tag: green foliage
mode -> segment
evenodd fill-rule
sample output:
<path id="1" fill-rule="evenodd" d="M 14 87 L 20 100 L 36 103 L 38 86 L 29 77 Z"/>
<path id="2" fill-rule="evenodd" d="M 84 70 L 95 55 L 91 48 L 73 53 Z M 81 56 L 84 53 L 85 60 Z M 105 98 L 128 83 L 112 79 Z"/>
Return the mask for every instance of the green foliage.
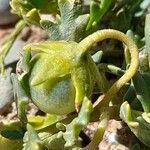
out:
<path id="1" fill-rule="evenodd" d="M 150 114 L 145 112 L 144 113 L 142 112 L 137 112 L 131 109 L 129 104 L 126 102 L 124 102 L 121 107 L 120 110 L 120 116 L 123 120 L 128 125 L 132 132 L 136 135 L 138 139 L 146 145 L 150 147 L 150 142 L 149 138 L 150 134 Z"/>
<path id="2" fill-rule="evenodd" d="M 92 110 L 92 105 L 90 101 L 86 98 L 85 98 L 83 102 L 81 110 L 79 114 L 76 118 L 72 120 L 72 122 L 66 125 L 63 125 L 62 123 L 59 124 L 59 130 L 61 125 L 64 126 L 64 129 L 55 134 L 51 135 L 50 133 L 40 134 L 42 135 L 38 134 L 32 126 L 28 124 L 27 127 L 27 131 L 23 139 L 24 143 L 24 150 L 29 149 L 35 149 L 39 150 L 43 149 L 47 147 L 49 149 L 57 149 L 55 150 L 62 149 L 68 150 L 71 149 L 81 149 L 77 146 L 81 146 L 81 145 L 78 140 L 79 138 L 79 134 L 81 130 L 89 121 L 89 116 Z M 58 127 L 58 124 L 56 124 L 56 127 Z"/>
<path id="3" fill-rule="evenodd" d="M 130 106 L 127 102 L 124 102 L 121 107 L 120 112 L 120 116 L 128 125 L 131 130 L 137 137 L 141 142 L 150 147 L 150 141 L 148 140 L 150 123 L 149 115 L 150 109 L 150 102 L 149 104 L 150 96 L 150 92 L 149 94 L 150 88 L 149 89 L 150 81 L 149 62 L 149 37 L 150 33 L 149 26 L 150 21 L 149 18 L 149 13 L 146 17 L 145 28 L 145 44 L 142 48 L 142 50 L 139 55 L 140 62 L 140 66 L 139 70 L 133 78 L 132 81 L 131 85 L 126 94 L 124 98 L 126 100 L 128 100 L 128 98 L 131 98 L 129 102 L 131 103 L 132 109 Z M 132 38 L 135 38 L 135 36 L 132 36 Z M 140 101 L 141 104 L 140 105 L 138 101 Z M 135 103 L 137 104 L 139 105 L 135 105 Z M 138 44 L 140 43 L 139 41 Z M 132 87 L 132 91 L 131 89 Z"/>
<path id="4" fill-rule="evenodd" d="M 96 2 L 93 0 L 92 0 L 90 6 L 90 19 L 87 26 L 87 30 L 88 30 L 92 27 L 98 26 L 97 25 L 101 20 L 102 18 L 108 10 L 111 4 L 112 0 L 101 0 L 100 2 Z"/>
<path id="5" fill-rule="evenodd" d="M 34 149 L 37 150 L 41 150 L 45 148 L 43 146 L 38 135 L 34 129 L 33 127 L 28 124 L 27 127 L 27 134 L 26 132 L 23 139 L 24 145 L 23 146 L 23 150 L 28 150 L 26 149 L 30 150 Z"/>
<path id="6" fill-rule="evenodd" d="M 86 26 L 89 19 L 89 15 L 88 14 L 82 15 L 81 6 L 80 2 L 75 4 L 75 0 L 58 0 L 58 4 L 60 12 L 60 16 L 57 16 L 56 22 L 55 23 L 47 20 L 41 20 L 41 22 L 40 22 L 43 29 L 47 31 L 48 34 L 49 32 L 49 38 L 52 40 L 60 40 L 71 41 L 75 41 L 77 42 L 81 40 L 85 35 L 86 34 L 85 31 Z"/>
<path id="7" fill-rule="evenodd" d="M 41 12 L 48 13 L 56 13 L 57 11 L 57 0 L 12 0 L 10 3 L 10 4 L 12 8 L 12 12 L 19 15 L 20 16 L 22 16 L 31 10 L 35 8 Z"/>
<path id="8" fill-rule="evenodd" d="M 149 133 L 150 125 L 150 95 L 149 91 L 150 79 L 149 69 L 150 63 L 150 42 L 150 17 L 148 11 L 150 4 L 149 0 L 125 0 L 90 0 L 27 0 L 12 0 L 10 4 L 12 8 L 12 12 L 23 18 L 16 26 L 14 30 L 2 45 L 0 52 L 1 73 L 5 74 L 4 59 L 20 31 L 27 25 L 35 25 L 42 28 L 49 37 L 48 41 L 27 44 L 23 49 L 22 56 L 17 65 L 16 70 L 20 72 L 12 75 L 12 80 L 18 115 L 19 121 L 12 123 L 2 123 L 0 126 L 0 149 L 6 149 L 10 146 L 10 150 L 20 149 L 27 150 L 45 150 L 49 149 L 60 150 L 83 150 L 82 143 L 83 138 L 79 136 L 81 132 L 92 119 L 99 121 L 98 127 L 90 143 L 85 149 L 93 150 L 99 143 L 102 138 L 107 126 L 109 119 L 119 116 L 118 110 L 120 107 L 120 118 L 128 125 L 131 130 L 141 142 L 150 147 Z M 111 56 L 106 56 L 107 51 L 106 46 L 109 50 L 108 54 L 113 49 L 121 49 L 119 44 L 113 41 L 107 42 L 111 45 L 109 48 L 106 40 L 101 46 L 95 43 L 109 38 L 120 40 L 126 44 L 124 47 L 125 54 L 124 67 L 120 68 L 122 61 L 120 67 L 106 63 L 115 58 Z M 45 116 L 26 116 L 26 110 L 28 102 L 33 102 L 41 110 L 46 113 Z M 121 32 L 112 30 L 102 30 L 89 35 L 92 31 L 99 28 L 114 28 L 121 31 L 126 32 L 130 39 Z M 105 74 L 106 72 L 117 76 L 117 81 L 110 87 L 111 84 Z M 99 97 L 93 105 L 91 101 L 95 95 L 95 92 L 104 94 L 104 98 Z M 50 14 L 54 21 L 48 20 L 41 20 L 42 14 Z M 103 49 L 103 51 L 93 52 L 93 57 L 89 51 L 93 45 L 99 50 Z M 144 37 L 144 18 L 146 14 L 145 33 Z M 136 144 L 131 149 L 138 149 L 140 145 Z M 139 49 L 139 59 L 138 60 L 137 46 Z M 117 95 L 121 87 L 124 87 L 121 92 Z M 132 40 L 136 43 L 137 47 L 133 44 Z M 140 68 L 137 67 L 140 60 Z M 129 101 L 122 104 L 123 101 Z M 99 62 L 102 60 L 104 63 Z"/>
<path id="9" fill-rule="evenodd" d="M 123 1 L 125 0 L 119 0 L 121 1 L 117 1 L 114 8 L 112 13 L 110 15 L 112 21 L 110 21 L 110 23 L 111 27 L 122 31 L 125 32 L 129 29 L 131 29 L 135 31 L 139 34 L 143 33 L 143 27 L 140 21 L 143 19 L 138 17 L 142 17 L 146 14 L 144 13 L 138 16 L 135 15 L 138 14 L 139 11 L 146 12 L 147 12 L 147 8 L 145 7 L 142 11 L 142 7 L 141 9 L 140 6 L 141 4 L 142 6 L 143 0 L 137 0 L 131 1 L 133 0 L 129 0 Z"/>

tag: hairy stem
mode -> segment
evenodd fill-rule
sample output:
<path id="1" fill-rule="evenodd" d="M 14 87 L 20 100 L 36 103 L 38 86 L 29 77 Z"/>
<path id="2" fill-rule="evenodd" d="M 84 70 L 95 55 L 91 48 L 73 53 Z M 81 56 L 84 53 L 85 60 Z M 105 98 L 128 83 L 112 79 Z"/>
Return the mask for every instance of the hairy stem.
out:
<path id="1" fill-rule="evenodd" d="M 125 44 L 129 49 L 129 51 L 131 55 L 131 63 L 129 68 L 121 78 L 115 82 L 109 90 L 108 90 L 103 99 L 99 104 L 100 107 L 106 106 L 108 105 L 110 101 L 113 97 L 120 89 L 120 88 L 132 78 L 138 69 L 139 65 L 138 53 L 138 49 L 136 45 L 134 43 L 128 36 L 121 32 L 116 30 L 110 29 L 106 29 L 104 30 L 98 31 L 90 35 L 84 39 L 79 43 L 79 45 L 81 48 L 83 53 L 87 52 L 92 46 L 94 44 L 97 42 L 99 42 L 109 38 L 111 38 L 119 40 Z"/>
<path id="2" fill-rule="evenodd" d="M 116 81 L 106 93 L 102 99 L 100 98 L 99 97 L 97 101 L 100 102 L 96 105 L 93 113 L 93 115 L 95 111 L 96 113 L 94 114 L 99 115 L 100 111 L 102 111 L 102 108 L 107 107 L 109 107 L 109 103 L 117 92 L 119 91 L 121 87 L 127 83 L 134 75 L 138 69 L 139 65 L 138 53 L 138 49 L 137 47 L 131 39 L 126 35 L 118 31 L 110 29 L 108 29 L 104 30 L 98 31 L 92 34 L 80 42 L 79 45 L 80 45 L 82 50 L 83 50 L 83 53 L 86 53 L 94 43 L 110 38 L 116 39 L 121 41 L 127 46 L 131 56 L 131 60 L 130 67 L 120 79 Z M 103 119 L 105 123 L 103 125 L 103 121 L 101 120 L 98 128 L 95 133 L 94 137 L 91 142 L 88 146 L 88 149 L 91 150 L 99 144 L 103 137 L 104 131 L 106 129 L 109 116 L 108 118 L 108 115 L 105 119 L 105 116 Z M 102 123 L 102 128 L 101 126 Z M 103 112 L 102 113 L 103 115 Z"/>

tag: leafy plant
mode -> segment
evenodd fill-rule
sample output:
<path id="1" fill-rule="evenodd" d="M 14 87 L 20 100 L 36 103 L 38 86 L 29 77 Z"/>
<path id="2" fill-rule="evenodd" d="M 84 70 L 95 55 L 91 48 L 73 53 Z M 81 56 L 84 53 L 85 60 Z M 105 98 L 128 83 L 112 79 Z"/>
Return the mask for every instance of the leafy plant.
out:
<path id="1" fill-rule="evenodd" d="M 73 149 L 86 149 L 91 150 L 96 148 L 102 139 L 109 120 L 119 115 L 119 107 L 120 109 L 120 117 L 129 127 L 141 142 L 150 147 L 148 136 L 149 136 L 149 111 L 150 107 L 149 100 L 149 85 L 150 81 L 149 74 L 149 18 L 148 14 L 146 18 L 145 35 L 145 40 L 141 39 L 142 35 L 138 35 L 137 29 L 134 28 L 136 21 L 135 17 L 139 17 L 141 22 L 146 12 L 149 5 L 147 1 L 142 2 L 141 0 L 131 1 L 117 1 L 113 0 L 89 1 L 72 0 L 44 1 L 40 0 L 36 1 L 32 0 L 12 0 L 10 3 L 12 8 L 12 12 L 22 17 L 9 37 L 3 42 L 0 55 L 1 72 L 4 76 L 5 72 L 4 59 L 17 36 L 26 25 L 35 25 L 43 29 L 48 34 L 48 40 L 37 43 L 30 43 L 24 46 L 22 55 L 16 67 L 17 72 L 11 74 L 19 121 L 7 123 L 2 123 L 0 131 L 1 135 L 0 147 L 5 148 L 14 142 L 18 143 L 11 149 L 24 149 L 22 150 L 33 149 L 41 150 L 50 149 L 64 149 L 68 150 Z M 123 42 L 125 59 L 121 68 L 114 65 L 101 62 L 106 51 L 91 52 L 93 46 L 104 49 L 106 47 L 100 47 L 97 43 L 109 39 L 113 39 Z M 83 147 L 82 144 L 84 140 L 81 135 L 85 126 L 94 120 L 100 122 L 90 143 Z M 30 116 L 26 115 L 26 109 L 29 102 L 33 103 L 46 114 L 43 116 Z M 42 20 L 41 14 L 50 14 L 54 16 L 54 21 L 46 20 Z M 117 76 L 116 80 L 112 85 L 106 75 L 108 72 Z M 92 32 L 98 28 L 109 27 L 113 27 L 125 32 L 128 30 L 127 35 L 119 31 L 112 29 L 105 29 Z M 99 97 L 95 103 L 92 99 L 96 92 L 104 94 L 103 98 Z M 118 46 L 119 50 L 121 49 L 117 42 L 111 40 L 112 48 Z M 104 24 L 105 20 L 112 18 L 110 23 Z M 141 51 L 139 55 L 138 47 Z M 140 57 L 142 53 L 145 57 Z M 119 99 L 117 93 L 121 95 Z M 137 147 L 137 144 L 131 148 Z"/>

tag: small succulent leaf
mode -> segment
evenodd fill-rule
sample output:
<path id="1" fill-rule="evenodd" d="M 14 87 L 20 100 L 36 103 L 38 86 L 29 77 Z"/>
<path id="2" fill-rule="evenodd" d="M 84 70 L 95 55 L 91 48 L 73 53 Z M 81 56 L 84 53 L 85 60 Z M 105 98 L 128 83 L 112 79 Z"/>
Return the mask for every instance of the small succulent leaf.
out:
<path id="1" fill-rule="evenodd" d="M 48 20 L 41 20 L 40 23 L 41 27 L 48 33 L 50 34 L 49 37 L 50 35 L 50 40 L 58 40 L 59 38 L 60 36 L 61 38 L 61 34 L 59 30 L 59 25 L 52 22 Z"/>
<path id="2" fill-rule="evenodd" d="M 86 30 L 90 30 L 88 29 L 95 27 L 101 20 L 104 15 L 108 10 L 111 4 L 112 0 L 102 0 L 99 2 L 91 1 L 90 8 L 90 19 L 87 26 Z"/>
<path id="3" fill-rule="evenodd" d="M 94 82 L 97 83 L 97 87 L 100 88 L 98 89 L 104 92 L 106 92 L 108 89 L 108 84 L 109 86 L 108 82 L 107 78 L 106 80 L 105 73 L 103 72 L 98 70 L 98 68 L 95 64 L 91 56 L 88 54 L 87 56 L 88 62 L 88 66 L 90 71 L 92 84 L 94 85 Z"/>
<path id="4" fill-rule="evenodd" d="M 57 0 L 35 0 L 37 1 L 33 0 L 27 0 L 29 4 L 30 2 L 32 6 L 32 7 L 36 8 L 42 13 L 54 13 L 54 14 L 58 12 L 57 7 L 58 7 L 57 4 Z"/>
<path id="5" fill-rule="evenodd" d="M 49 31 L 49 38 L 52 40 L 59 40 L 72 41 L 76 41 L 76 42 L 80 41 L 83 35 L 84 35 L 83 32 L 85 32 L 86 25 L 89 17 L 88 15 L 84 15 L 80 16 L 81 12 L 81 4 L 77 3 L 75 3 L 75 0 L 59 0 L 58 3 L 59 8 L 60 12 L 60 17 L 59 22 L 57 19 L 55 23 L 53 23 L 49 21 L 45 21 L 45 20 L 40 22 L 43 29 L 45 29 L 48 33 Z"/>
<path id="6" fill-rule="evenodd" d="M 74 119 L 70 124 L 66 125 L 66 131 L 67 132 L 63 133 L 63 136 L 66 142 L 65 145 L 65 147 L 73 146 L 78 140 L 79 134 L 83 127 L 89 122 L 90 116 L 91 113 L 93 109 L 91 101 L 87 99 L 89 98 L 85 97 L 83 102 L 82 105 L 82 106 L 77 118 Z"/>
<path id="7" fill-rule="evenodd" d="M 140 101 L 142 105 L 145 112 L 150 112 L 150 104 L 149 102 L 150 98 L 149 87 L 146 82 L 148 81 L 144 80 L 143 76 L 138 72 L 137 73 L 133 78 L 133 83 L 136 93 L 137 97 Z"/>
<path id="8" fill-rule="evenodd" d="M 26 22 L 26 23 L 30 24 L 34 24 L 39 25 L 40 20 L 40 16 L 38 11 L 30 2 L 25 0 L 26 1 L 20 0 L 22 1 L 18 0 L 12 0 L 10 3 L 10 4 L 12 8 L 12 12 L 18 15 L 23 18 Z"/>
<path id="9" fill-rule="evenodd" d="M 24 17 L 23 15 L 24 19 L 24 21 L 25 19 L 27 23 L 32 24 L 39 25 L 39 23 L 41 19 L 37 9 L 33 8 L 35 9 L 30 10 Z"/>
<path id="10" fill-rule="evenodd" d="M 46 147 L 50 148 L 48 149 L 59 150 L 57 149 L 62 150 L 66 150 L 64 146 L 65 145 L 65 141 L 64 141 L 62 132 L 58 132 L 60 133 L 57 133 L 47 138 L 43 141 L 43 144 L 47 146 Z"/>
<path id="11" fill-rule="evenodd" d="M 24 144 L 23 145 L 23 150 L 28 150 L 26 149 L 30 150 L 34 150 L 32 149 L 37 150 L 42 150 L 44 146 L 43 147 L 42 142 L 40 138 L 34 129 L 31 125 L 27 124 L 27 131 L 24 136 L 23 139 Z"/>
<path id="12" fill-rule="evenodd" d="M 149 87 L 150 83 L 150 72 L 145 72 L 147 73 L 141 73 L 142 76 L 145 81 L 146 85 L 147 85 L 147 89 L 150 90 L 150 85 Z"/>
<path id="13" fill-rule="evenodd" d="M 51 136 L 52 135 L 47 135 L 46 138 L 43 138 L 42 136 L 43 142 L 42 140 L 43 145 L 45 145 L 48 149 L 59 150 L 81 150 L 80 146 L 82 145 L 78 144 L 70 147 L 65 147 L 65 141 L 63 137 L 63 131 L 62 133 L 61 131 L 57 133 Z"/>
<path id="14" fill-rule="evenodd" d="M 132 30 L 128 30 L 126 34 L 132 39 L 133 39 L 133 40 L 136 44 L 138 47 L 138 48 L 142 48 L 145 44 L 145 40 L 144 42 L 143 39 L 141 39 L 139 35 L 134 34 Z"/>
<path id="15" fill-rule="evenodd" d="M 108 72 L 115 75 L 120 76 L 124 74 L 125 72 L 125 71 L 118 67 L 114 65 L 110 64 L 101 63 L 99 64 L 98 65 L 99 70 L 104 72 Z"/>
<path id="16" fill-rule="evenodd" d="M 86 37 L 87 33 L 85 29 L 86 25 L 87 26 L 89 19 L 89 14 L 86 14 L 78 16 L 76 20 L 75 21 L 76 31 L 75 29 L 76 35 L 75 34 L 76 37 L 75 38 L 77 42 L 80 41 L 85 37 Z"/>
<path id="17" fill-rule="evenodd" d="M 56 14 L 58 12 L 57 7 L 57 0 L 50 1 L 48 0 L 35 0 L 37 1 L 33 0 L 12 0 L 10 3 L 12 10 L 12 12 L 20 16 L 24 15 L 25 14 L 30 11 L 30 10 L 35 8 L 39 11 L 43 13 L 52 13 Z"/>
<path id="18" fill-rule="evenodd" d="M 120 112 L 120 116 L 123 120 L 128 125 L 131 130 L 141 142 L 150 147 L 150 140 L 149 138 L 150 134 L 149 130 L 150 132 L 150 115 L 149 113 L 145 113 L 133 111 L 130 107 L 130 105 L 126 102 L 125 102 L 121 105 Z"/>
<path id="19" fill-rule="evenodd" d="M 32 124 L 32 127 L 36 130 L 41 130 L 47 127 L 57 123 L 59 121 L 63 119 L 63 117 L 62 116 L 58 116 L 49 114 L 46 114 L 46 116 L 29 116 L 28 118 L 28 122 L 31 126 Z"/>
<path id="20" fill-rule="evenodd" d="M 103 51 L 99 51 L 97 52 L 93 55 L 92 56 L 93 61 L 97 64 L 100 63 L 101 59 L 102 59 Z"/>

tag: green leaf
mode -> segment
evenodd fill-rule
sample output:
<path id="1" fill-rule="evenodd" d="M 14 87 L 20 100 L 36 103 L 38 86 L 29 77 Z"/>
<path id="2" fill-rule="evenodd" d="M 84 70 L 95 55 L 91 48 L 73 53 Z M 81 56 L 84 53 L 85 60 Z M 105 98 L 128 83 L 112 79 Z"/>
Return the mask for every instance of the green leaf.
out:
<path id="1" fill-rule="evenodd" d="M 128 125 L 131 130 L 140 141 L 146 145 L 150 147 L 150 137 L 149 139 L 150 135 L 150 113 L 141 112 L 133 111 L 130 107 L 130 105 L 126 102 L 125 102 L 121 105 L 120 112 L 120 116 L 123 120 Z"/>
<path id="2" fill-rule="evenodd" d="M 48 32 L 49 34 L 49 38 L 52 40 L 59 40 L 74 41 L 78 42 L 79 41 L 85 36 L 85 31 L 86 25 L 88 21 L 89 15 L 81 15 L 81 4 L 77 3 L 75 3 L 75 0 L 59 0 L 58 3 L 59 8 L 60 12 L 60 19 L 55 21 L 57 22 L 56 23 L 50 22 L 52 21 L 45 20 L 41 20 L 41 24 L 42 28 Z"/>
<path id="3" fill-rule="evenodd" d="M 89 121 L 90 117 L 90 115 L 93 109 L 91 101 L 89 100 L 85 97 L 83 102 L 82 105 L 82 106 L 77 118 L 74 119 L 70 124 L 66 125 L 66 131 L 67 132 L 63 133 L 63 136 L 66 142 L 65 146 L 67 147 L 72 146 L 76 144 L 76 141 L 78 141 L 79 134 L 80 132 L 83 128 Z"/>
<path id="4" fill-rule="evenodd" d="M 149 78 L 145 79 L 147 78 L 143 78 L 144 75 L 143 75 L 138 72 L 137 73 L 133 78 L 133 83 L 136 93 L 137 98 L 139 99 L 142 105 L 145 112 L 150 112 L 150 102 L 149 104 L 150 99 L 150 95 L 149 90 L 150 92 L 149 85 L 146 83 L 150 81 L 147 81 L 150 79 L 150 76 L 148 76 Z"/>
<path id="5" fill-rule="evenodd" d="M 34 129 L 36 130 L 40 130 L 52 125 L 57 123 L 59 121 L 63 119 L 65 117 L 59 116 L 48 114 L 45 116 L 29 116 L 28 119 L 28 123 L 33 126 Z"/>
<path id="6" fill-rule="evenodd" d="M 24 142 L 23 146 L 23 150 L 41 150 L 45 147 L 42 145 L 42 143 L 39 136 L 38 135 L 34 129 L 31 125 L 27 124 L 27 131 L 24 136 L 23 141 Z"/>
<path id="7" fill-rule="evenodd" d="M 90 19 L 87 26 L 86 30 L 90 30 L 89 29 L 94 27 L 100 22 L 102 18 L 108 10 L 111 4 L 112 0 L 101 0 L 100 2 L 96 2 L 92 0 L 90 6 Z"/>
<path id="8" fill-rule="evenodd" d="M 10 3 L 10 4 L 12 8 L 12 12 L 20 16 L 21 16 L 28 12 L 32 9 L 34 9 L 34 8 L 43 13 L 55 13 L 53 14 L 57 13 L 58 9 L 57 11 L 57 0 L 12 0 Z"/>

